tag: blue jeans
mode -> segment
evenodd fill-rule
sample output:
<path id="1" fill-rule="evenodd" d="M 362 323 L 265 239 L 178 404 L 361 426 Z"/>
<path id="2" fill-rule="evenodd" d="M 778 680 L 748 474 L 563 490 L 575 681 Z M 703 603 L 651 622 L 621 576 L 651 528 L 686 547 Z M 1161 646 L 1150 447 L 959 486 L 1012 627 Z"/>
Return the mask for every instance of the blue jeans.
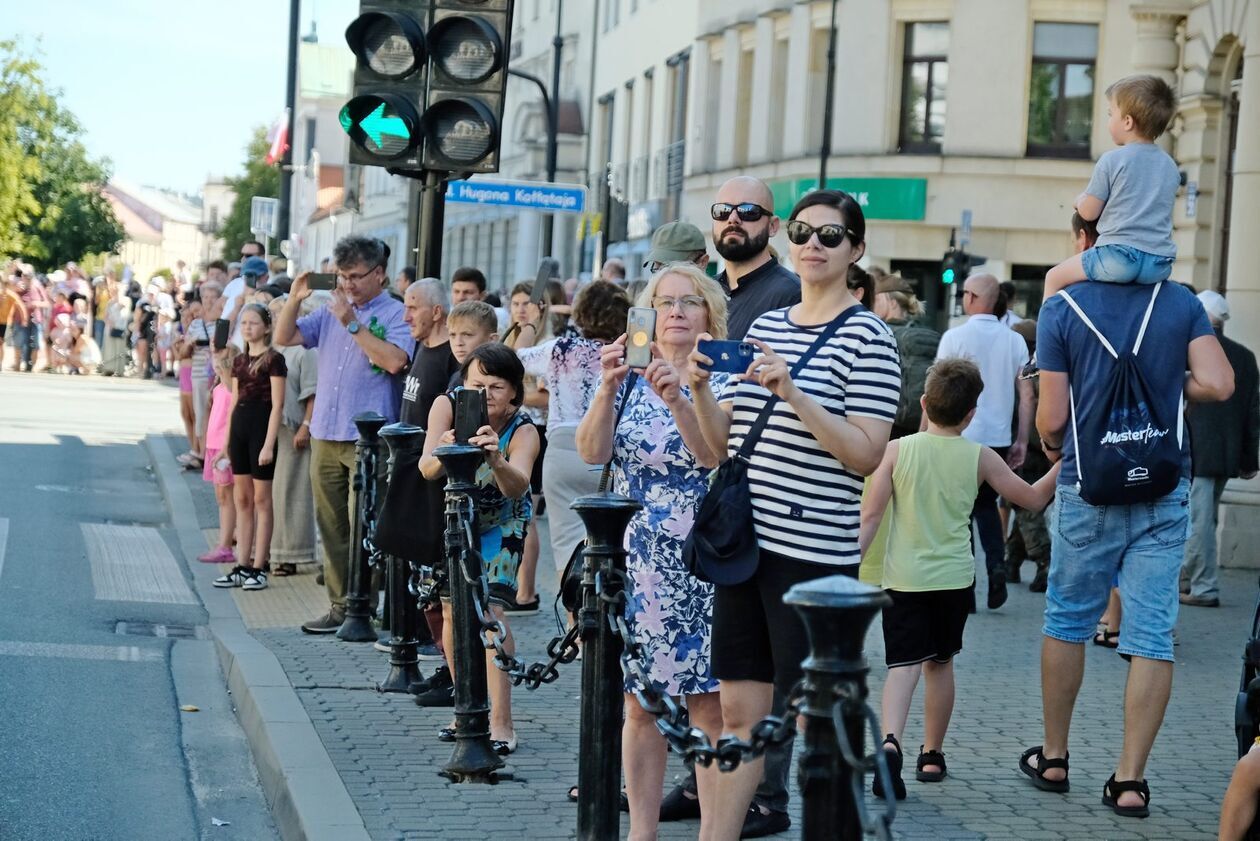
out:
<path id="1" fill-rule="evenodd" d="M 1170 276 L 1174 258 L 1154 255 L 1126 245 L 1113 244 L 1093 247 L 1082 252 L 1081 259 L 1087 280 L 1097 282 L 1153 284 L 1167 280 Z"/>
<path id="2" fill-rule="evenodd" d="M 94 338 L 98 346 L 103 348 L 104 344 L 105 328 L 105 323 L 103 319 L 96 319 L 93 324 L 93 330 Z"/>
<path id="3" fill-rule="evenodd" d="M 1182 479 L 1174 491 L 1154 502 L 1109 506 L 1093 506 L 1083 501 L 1074 487 L 1060 485 L 1050 519 L 1052 549 L 1043 630 L 1043 635 L 1066 642 L 1082 644 L 1094 636 L 1097 621 L 1105 609 L 1114 579 L 1119 589 L 1122 607 L 1118 653 L 1156 660 L 1174 661 L 1172 635 L 1179 607 L 1178 584 L 1189 523 L 1189 479 Z"/>
<path id="4" fill-rule="evenodd" d="M 1223 477 L 1195 476 L 1192 481 L 1190 492 L 1190 531 L 1185 549 L 1183 571 L 1189 582 L 1191 595 L 1198 597 L 1219 598 L 1217 537 L 1218 507 L 1227 479 Z"/>
<path id="5" fill-rule="evenodd" d="M 29 324 L 25 325 L 14 324 L 11 328 L 12 344 L 16 351 L 19 359 L 19 368 L 28 369 L 32 366 L 33 354 L 37 353 L 39 338 L 37 327 Z"/>

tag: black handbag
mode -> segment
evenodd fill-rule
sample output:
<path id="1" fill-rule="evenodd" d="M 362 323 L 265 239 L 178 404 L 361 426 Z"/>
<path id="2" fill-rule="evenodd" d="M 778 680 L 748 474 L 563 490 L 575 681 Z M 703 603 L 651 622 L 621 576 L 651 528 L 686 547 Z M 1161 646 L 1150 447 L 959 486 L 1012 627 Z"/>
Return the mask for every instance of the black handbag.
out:
<path id="1" fill-rule="evenodd" d="M 580 592 L 584 562 L 585 539 L 577 545 L 567 561 L 561 577 L 560 587 L 557 597 L 567 612 L 576 613 L 580 606 Z M 613 425 L 614 439 L 616 430 L 636 381 L 638 373 L 632 370 L 623 385 L 621 403 L 617 410 Z M 598 493 L 606 492 L 610 478 L 614 457 L 610 457 L 609 461 L 604 465 L 598 487 Z"/>
<path id="2" fill-rule="evenodd" d="M 692 530 L 682 549 L 682 560 L 693 576 L 702 581 L 725 586 L 733 586 L 749 580 L 756 572 L 759 561 L 759 550 L 753 520 L 754 515 L 747 472 L 749 459 L 755 445 L 768 423 L 779 398 L 771 394 L 761 412 L 751 426 L 738 451 L 719 466 L 714 473 L 708 490 L 696 514 Z M 844 311 L 831 321 L 791 368 L 789 376 L 795 378 L 807 363 L 853 314 L 864 309 L 860 304 Z"/>

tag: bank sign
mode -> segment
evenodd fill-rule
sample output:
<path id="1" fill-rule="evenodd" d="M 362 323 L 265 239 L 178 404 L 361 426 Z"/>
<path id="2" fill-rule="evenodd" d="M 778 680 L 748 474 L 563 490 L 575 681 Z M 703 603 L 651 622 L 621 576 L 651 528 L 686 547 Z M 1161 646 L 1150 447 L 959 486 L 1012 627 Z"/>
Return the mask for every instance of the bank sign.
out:
<path id="1" fill-rule="evenodd" d="M 585 211 L 586 189 L 583 185 L 514 181 L 473 181 L 458 180 L 449 182 L 445 196 L 446 202 L 501 206 L 523 209 L 581 214 Z"/>
<path id="2" fill-rule="evenodd" d="M 925 217 L 927 179 L 915 178 L 828 178 L 826 188 L 841 190 L 851 195 L 861 207 L 867 219 L 920 221 Z M 810 178 L 772 182 L 771 187 L 776 215 L 786 220 L 797 201 L 817 186 L 817 179 Z"/>

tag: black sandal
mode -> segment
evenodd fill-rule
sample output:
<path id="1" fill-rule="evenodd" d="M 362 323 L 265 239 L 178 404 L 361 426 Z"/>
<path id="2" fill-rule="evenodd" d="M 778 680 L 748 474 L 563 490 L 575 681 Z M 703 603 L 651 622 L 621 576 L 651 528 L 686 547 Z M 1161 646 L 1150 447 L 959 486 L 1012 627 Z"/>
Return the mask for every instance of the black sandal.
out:
<path id="1" fill-rule="evenodd" d="M 280 563 L 277 566 L 273 574 L 277 577 L 281 577 L 295 575 L 297 572 L 297 567 L 295 563 Z"/>
<path id="2" fill-rule="evenodd" d="M 947 776 L 947 768 L 944 754 L 939 751 L 924 751 L 921 744 L 921 751 L 917 759 L 916 768 L 916 780 L 923 782 L 939 782 Z M 924 771 L 924 766 L 939 766 L 940 771 Z"/>
<path id="3" fill-rule="evenodd" d="M 1107 648 L 1114 649 L 1118 647 L 1119 631 L 1111 631 L 1105 623 L 1099 623 L 1092 641 L 1094 645 Z"/>
<path id="4" fill-rule="evenodd" d="M 880 750 L 884 750 L 893 789 L 894 798 L 899 801 L 906 799 L 907 793 L 905 785 L 901 775 L 903 763 L 903 756 L 901 747 L 895 737 L 891 734 L 887 734 L 883 744 L 886 745 L 890 744 L 895 748 L 894 752 L 887 751 L 881 746 Z M 876 798 L 884 798 L 884 792 L 881 777 L 877 771 L 873 776 L 872 793 Z"/>
<path id="5" fill-rule="evenodd" d="M 1068 772 L 1068 755 L 1061 759 L 1047 758 L 1043 752 L 1043 746 L 1039 745 L 1026 751 L 1020 756 L 1019 769 L 1032 779 L 1034 786 L 1043 791 L 1058 793 L 1067 793 L 1070 789 L 1070 783 L 1066 776 L 1063 780 L 1051 780 L 1045 778 L 1044 773 L 1048 769 L 1060 768 Z M 1038 761 L 1035 767 L 1029 760 L 1035 756 Z"/>
<path id="6" fill-rule="evenodd" d="M 1118 816 L 1144 818 L 1149 816 L 1150 791 L 1147 782 L 1143 780 L 1136 780 L 1116 781 L 1114 773 L 1106 783 L 1103 790 L 1102 803 L 1113 810 Z M 1120 796 L 1127 792 L 1134 792 L 1140 795 L 1143 801 L 1142 806 L 1119 806 L 1118 801 Z"/>
<path id="7" fill-rule="evenodd" d="M 624 788 L 620 793 L 620 802 L 619 807 L 621 812 L 628 813 L 629 809 L 628 796 Z M 576 803 L 578 799 L 579 786 L 573 785 L 568 789 L 567 798 L 569 802 Z"/>

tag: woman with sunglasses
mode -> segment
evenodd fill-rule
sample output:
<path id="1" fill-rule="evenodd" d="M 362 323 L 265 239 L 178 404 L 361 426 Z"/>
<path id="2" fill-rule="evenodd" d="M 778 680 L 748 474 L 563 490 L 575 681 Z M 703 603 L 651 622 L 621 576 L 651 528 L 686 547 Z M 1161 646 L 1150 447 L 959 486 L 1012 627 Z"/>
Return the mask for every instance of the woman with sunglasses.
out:
<path id="1" fill-rule="evenodd" d="M 857 201 L 841 191 L 818 190 L 799 200 L 787 224 L 791 260 L 802 281 L 801 303 L 759 316 L 745 338 L 761 352 L 746 372 L 715 396 L 703 365 L 711 361 L 697 350 L 692 352 L 689 376 L 703 435 L 713 449 L 735 455 L 756 418 L 769 403 L 773 414 L 749 457 L 748 474 L 761 562 L 749 581 L 716 588 L 713 627 L 713 675 L 719 679 L 724 732 L 748 739 L 752 725 L 769 713 L 774 686 L 790 698 L 809 646 L 802 621 L 782 599 L 792 585 L 837 573 L 856 577 L 860 556 L 858 544 L 862 479 L 877 468 L 887 443 L 898 400 L 900 373 L 895 343 L 888 327 L 855 299 L 847 283 L 849 269 L 864 253 L 865 220 Z M 725 808 L 702 828 L 701 841 L 726 841 L 737 838 L 763 769 L 761 759 L 719 776 L 717 801 Z M 825 332 L 831 333 L 795 376 L 790 371 Z"/>

